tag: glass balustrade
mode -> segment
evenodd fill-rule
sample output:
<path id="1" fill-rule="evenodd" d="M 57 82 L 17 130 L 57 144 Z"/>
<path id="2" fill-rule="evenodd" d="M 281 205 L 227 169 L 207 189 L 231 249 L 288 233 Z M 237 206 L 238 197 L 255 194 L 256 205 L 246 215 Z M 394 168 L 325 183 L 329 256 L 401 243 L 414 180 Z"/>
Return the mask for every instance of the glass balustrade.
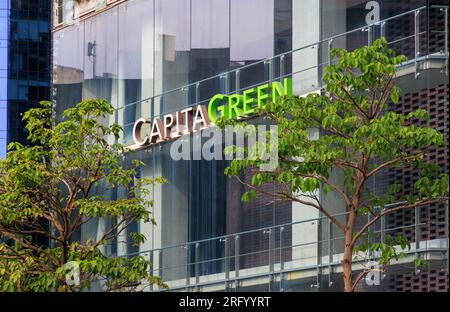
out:
<path id="1" fill-rule="evenodd" d="M 332 289 L 330 284 L 340 283 L 340 267 L 343 255 L 343 233 L 332 226 L 326 217 L 312 219 L 228 235 L 136 253 L 129 253 L 128 257 L 142 255 L 152 262 L 151 274 L 162 278 L 171 290 L 247 291 L 252 290 L 267 291 Z M 445 271 L 445 261 L 448 250 L 448 221 L 445 217 L 448 213 L 448 204 L 445 204 L 445 214 L 432 223 L 424 218 L 431 207 L 422 207 L 411 211 L 411 217 L 400 225 L 396 223 L 397 218 L 405 219 L 405 215 L 398 211 L 383 217 L 371 225 L 369 230 L 373 235 L 361 237 L 360 243 L 372 240 L 385 241 L 387 236 L 395 237 L 404 236 L 410 240 L 411 246 L 403 250 L 407 256 L 391 264 L 398 265 L 407 270 L 417 270 L 413 262 L 418 258 L 427 259 L 434 265 Z M 294 242 L 294 233 L 303 234 L 301 229 L 315 223 L 320 225 L 318 235 L 302 242 Z M 370 260 L 377 260 L 379 253 L 355 253 L 353 266 L 355 271 Z M 370 220 L 370 216 L 361 215 L 356 223 L 362 224 Z M 345 222 L 347 213 L 333 215 L 340 221 Z M 396 203 L 381 208 L 386 210 L 394 208 L 403 203 Z M 215 256 L 211 256 L 211 248 L 221 249 Z M 146 288 L 156 290 L 150 285 L 145 285 Z M 400 246 L 396 246 L 397 250 L 402 250 Z"/>

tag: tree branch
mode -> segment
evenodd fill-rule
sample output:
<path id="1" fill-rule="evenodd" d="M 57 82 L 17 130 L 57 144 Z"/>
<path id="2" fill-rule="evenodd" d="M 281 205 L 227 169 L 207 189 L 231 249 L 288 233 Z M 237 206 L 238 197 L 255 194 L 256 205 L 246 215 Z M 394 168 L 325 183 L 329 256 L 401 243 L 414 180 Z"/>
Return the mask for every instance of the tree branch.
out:
<path id="1" fill-rule="evenodd" d="M 370 120 L 370 118 L 367 114 L 358 104 L 353 97 L 348 91 L 342 84 L 343 83 L 338 83 L 338 85 L 340 88 L 347 96 L 354 105 L 359 112 L 368 120 Z"/>
<path id="2" fill-rule="evenodd" d="M 269 196 L 274 196 L 276 195 L 285 197 L 293 201 L 312 207 L 323 213 L 328 219 L 342 230 L 345 231 L 345 225 L 335 218 L 327 211 L 322 207 L 319 205 L 315 204 L 312 202 L 302 200 L 296 197 L 286 193 L 281 192 L 271 193 L 262 190 L 250 184 L 243 181 L 237 176 L 234 177 L 242 184 L 256 191 Z"/>
<path id="3" fill-rule="evenodd" d="M 356 288 L 356 287 L 362 278 L 368 273 L 370 272 L 365 269 L 363 271 L 359 273 L 354 282 L 352 288 L 352 293 Z"/>
<path id="4" fill-rule="evenodd" d="M 386 162 L 380 165 L 367 174 L 366 178 L 367 177 L 368 178 L 376 174 L 380 171 L 401 161 L 405 161 L 412 160 L 416 158 L 425 154 L 425 152 L 421 152 L 410 156 L 405 157 L 403 156 L 398 157 L 392 160 Z"/>
<path id="5" fill-rule="evenodd" d="M 406 204 L 390 209 L 385 210 L 380 213 L 363 226 L 360 231 L 355 234 L 351 243 L 353 247 L 357 241 L 360 237 L 366 230 L 383 216 L 388 215 L 400 210 L 413 208 L 417 206 L 424 206 L 435 203 L 440 203 L 444 202 L 448 198 L 444 197 L 437 197 L 439 198 L 429 199 L 423 199 L 415 203 L 411 204 Z"/>

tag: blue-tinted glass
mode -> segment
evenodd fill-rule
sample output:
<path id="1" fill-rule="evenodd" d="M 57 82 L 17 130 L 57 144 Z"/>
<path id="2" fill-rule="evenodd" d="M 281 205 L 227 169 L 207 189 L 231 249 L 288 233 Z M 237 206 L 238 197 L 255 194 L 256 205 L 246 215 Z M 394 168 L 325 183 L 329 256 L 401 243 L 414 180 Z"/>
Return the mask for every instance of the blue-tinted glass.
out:
<path id="1" fill-rule="evenodd" d="M 0 158 L 5 158 L 6 156 L 6 139 L 0 138 Z"/>
<path id="2" fill-rule="evenodd" d="M 47 44 L 49 36 L 49 15 L 51 1 L 22 0 L 13 2 L 0 0 L 0 109 L 4 108 L 2 113 L 1 122 L 8 125 L 7 135 L 2 136 L 6 143 L 12 141 L 19 141 L 26 144 L 26 132 L 21 118 L 24 112 L 37 104 L 39 100 L 49 100 L 50 60 L 49 53 L 51 47 Z M 42 39 L 47 39 L 45 45 Z"/>
<path id="3" fill-rule="evenodd" d="M 0 48 L 0 69 L 4 69 L 3 70 L 7 69 L 7 49 L 5 48 Z"/>
<path id="4" fill-rule="evenodd" d="M 4 77 L 0 76 L 0 101 L 2 100 L 6 100 L 7 98 L 7 93 L 8 85 L 6 77 Z"/>
<path id="5" fill-rule="evenodd" d="M 3 9 L 9 9 L 9 0 L 0 0 L 0 10 Z"/>
<path id="6" fill-rule="evenodd" d="M 6 101 L 0 99 L 0 158 L 4 158 L 6 155 L 6 150 L 7 130 L 7 105 Z M 3 89 L 3 87 L 6 87 L 6 79 L 2 79 L 0 76 L 0 89 Z"/>

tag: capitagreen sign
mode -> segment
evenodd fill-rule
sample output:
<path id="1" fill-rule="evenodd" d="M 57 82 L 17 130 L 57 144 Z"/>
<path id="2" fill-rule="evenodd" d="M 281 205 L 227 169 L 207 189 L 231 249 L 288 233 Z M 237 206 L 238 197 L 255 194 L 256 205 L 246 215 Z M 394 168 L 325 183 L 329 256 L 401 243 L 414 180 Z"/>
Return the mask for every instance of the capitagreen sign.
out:
<path id="1" fill-rule="evenodd" d="M 134 145 L 128 146 L 129 149 L 134 150 L 140 149 L 198 131 L 211 127 L 217 119 L 221 117 L 237 119 L 251 115 L 256 112 L 255 107 L 262 107 L 268 99 L 274 101 L 281 96 L 286 95 L 292 95 L 292 80 L 289 78 L 285 78 L 283 83 L 276 81 L 245 90 L 240 94 L 232 94 L 230 95 L 218 94 L 212 97 L 207 108 L 203 105 L 199 105 L 196 107 L 189 107 L 172 114 L 167 114 L 162 117 L 158 117 L 151 120 L 140 118 L 134 123 L 133 132 Z"/>
<path id="2" fill-rule="evenodd" d="M 206 107 L 202 105 L 198 105 L 195 109 L 192 107 L 187 108 L 173 114 L 165 114 L 162 118 L 158 117 L 152 120 L 148 120 L 144 118 L 139 118 L 135 123 L 133 129 L 133 137 L 135 144 L 127 148 L 132 149 L 139 149 L 151 145 L 174 139 L 185 134 L 189 134 L 195 131 L 199 131 L 207 128 L 211 126 L 211 122 L 207 113 Z M 144 125 L 149 125 L 147 131 L 143 131 Z"/>

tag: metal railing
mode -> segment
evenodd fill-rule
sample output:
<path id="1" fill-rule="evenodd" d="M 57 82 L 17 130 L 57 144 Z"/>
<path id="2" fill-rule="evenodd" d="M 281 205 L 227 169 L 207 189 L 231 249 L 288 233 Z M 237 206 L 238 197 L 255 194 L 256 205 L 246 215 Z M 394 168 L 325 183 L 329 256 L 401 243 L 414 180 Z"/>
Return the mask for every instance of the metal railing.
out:
<path id="1" fill-rule="evenodd" d="M 321 274 L 320 271 L 327 270 L 329 275 L 339 266 L 342 259 L 344 237 L 342 232 L 334 233 L 332 224 L 325 216 L 271 226 L 212 238 L 127 254 L 126 257 L 140 255 L 152 261 L 151 275 L 160 277 L 169 285 L 170 289 L 197 290 L 206 285 L 220 284 L 223 290 L 238 289 L 240 281 L 252 278 L 264 278 L 268 291 L 283 290 L 283 282 L 289 272 L 310 270 L 317 271 L 317 276 Z M 433 223 L 429 220 L 421 220 L 421 215 L 427 215 L 427 206 L 410 210 L 414 212 L 409 221 L 399 226 L 395 225 L 395 218 L 401 210 L 382 217 L 369 228 L 377 240 L 383 241 L 387 235 L 395 236 L 402 235 L 410 239 L 411 249 L 404 251 L 415 259 L 428 252 L 440 252 L 448 261 L 448 203 L 441 205 L 441 212 L 446 216 L 442 222 L 437 218 Z M 380 254 L 368 254 L 363 256 L 355 263 L 376 259 Z M 214 256 L 205 256 L 205 252 L 212 248 L 221 251 Z M 334 214 L 333 216 L 344 223 L 347 213 Z M 316 239 L 304 239 L 312 231 L 311 224 L 317 234 Z M 395 203 L 378 209 L 391 209 L 403 203 Z M 442 234 L 429 234 L 430 230 L 441 229 Z M 368 235 L 360 241 L 370 240 L 372 236 Z M 278 289 L 275 289 L 275 280 L 278 280 Z M 148 285 L 149 290 L 153 290 L 153 285 Z M 360 215 L 361 221 L 366 217 Z"/>
<path id="2" fill-rule="evenodd" d="M 331 49 L 340 47 L 353 49 L 371 43 L 378 38 L 385 37 L 390 47 L 402 54 L 406 54 L 409 60 L 414 62 L 416 80 L 420 75 L 420 64 L 424 61 L 424 57 L 430 55 L 446 59 L 444 73 L 448 76 L 448 6 L 433 6 L 429 8 L 424 6 L 385 19 L 378 22 L 336 35 L 266 59 L 262 60 L 173 89 L 168 90 L 137 102 L 128 103 L 117 109 L 117 114 L 123 122 L 126 135 L 125 143 L 132 143 L 130 134 L 135 119 L 142 117 L 156 117 L 166 114 L 175 112 L 180 109 L 201 104 L 206 105 L 213 96 L 218 93 L 228 94 L 233 93 L 239 93 L 241 90 L 288 77 L 293 78 L 295 86 L 294 91 L 297 95 L 319 90 L 323 87 L 321 76 L 324 67 L 331 64 Z M 288 66 L 310 50 L 317 50 L 318 63 L 305 66 L 292 65 L 293 70 Z M 444 29 L 429 29 L 427 17 L 431 11 L 442 14 L 444 22 Z M 430 50 L 427 42 L 429 33 L 444 35 L 444 40 L 434 52 Z M 395 29 L 405 23 L 411 25 L 411 33 L 397 33 Z M 251 74 L 258 70 L 262 75 L 256 79 Z M 305 77 L 310 77 L 306 82 L 301 80 Z M 127 114 L 131 114 L 134 118 L 127 118 Z M 147 111 L 143 115 L 142 111 Z"/>

